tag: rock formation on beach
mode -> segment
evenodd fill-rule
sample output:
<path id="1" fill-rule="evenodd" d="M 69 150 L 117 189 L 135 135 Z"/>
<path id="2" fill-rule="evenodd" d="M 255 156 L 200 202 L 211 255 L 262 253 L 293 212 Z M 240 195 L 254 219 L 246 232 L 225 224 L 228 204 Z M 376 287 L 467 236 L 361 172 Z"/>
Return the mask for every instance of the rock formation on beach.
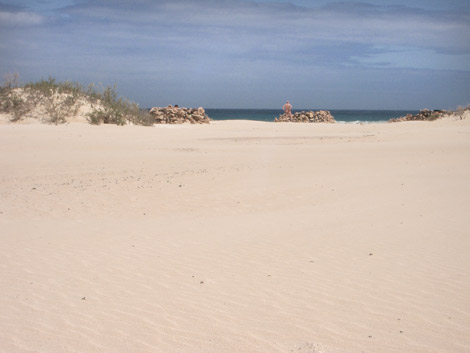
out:
<path id="1" fill-rule="evenodd" d="M 329 111 L 325 110 L 321 110 L 319 111 L 311 111 L 307 112 L 303 111 L 301 112 L 297 112 L 293 114 L 282 114 L 279 118 L 275 118 L 275 122 L 294 122 L 317 123 L 336 123 L 336 121 Z"/>
<path id="2" fill-rule="evenodd" d="M 154 118 L 156 124 L 181 124 L 185 123 L 198 124 L 210 124 L 210 118 L 206 114 L 204 108 L 200 107 L 198 109 L 192 108 L 182 108 L 169 106 L 167 107 L 154 107 L 150 109 L 150 113 Z"/>
<path id="3" fill-rule="evenodd" d="M 412 114 L 407 114 L 406 116 L 395 118 L 388 120 L 388 122 L 393 122 L 414 121 L 431 121 L 436 120 L 441 118 L 445 115 L 449 113 L 443 110 L 432 110 L 424 109 L 419 112 L 419 113 L 414 115 Z"/>

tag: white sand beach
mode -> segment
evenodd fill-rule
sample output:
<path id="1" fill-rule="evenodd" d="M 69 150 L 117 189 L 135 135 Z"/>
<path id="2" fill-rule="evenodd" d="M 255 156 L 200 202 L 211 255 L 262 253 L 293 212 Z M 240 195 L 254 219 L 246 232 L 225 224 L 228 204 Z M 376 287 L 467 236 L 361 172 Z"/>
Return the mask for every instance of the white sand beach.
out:
<path id="1" fill-rule="evenodd" d="M 0 124 L 0 353 L 120 352 L 179 353 L 265 352 L 354 353 L 470 353 L 470 116 L 463 120 L 449 118 L 431 122 L 410 122 L 391 124 L 310 124 L 216 121 L 208 125 L 94 126 L 78 122 L 58 126 Z"/>

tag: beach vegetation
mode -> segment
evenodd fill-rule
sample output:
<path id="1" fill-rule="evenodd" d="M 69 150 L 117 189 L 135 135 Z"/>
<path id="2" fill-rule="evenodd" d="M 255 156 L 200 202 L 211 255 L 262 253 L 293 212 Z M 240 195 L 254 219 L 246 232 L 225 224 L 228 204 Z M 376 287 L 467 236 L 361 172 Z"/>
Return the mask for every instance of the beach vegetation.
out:
<path id="1" fill-rule="evenodd" d="M 26 103 L 18 93 L 17 89 L 19 85 L 19 75 L 16 73 L 12 73 L 10 74 L 6 74 L 2 83 L 0 86 L 0 112 L 5 113 L 11 114 L 12 118 L 11 119 L 12 121 L 16 121 L 20 119 L 22 115 L 26 114 L 27 108 Z"/>
<path id="2" fill-rule="evenodd" d="M 130 123 L 138 125 L 153 125 L 153 119 L 148 112 L 141 109 L 136 103 L 118 96 L 115 85 L 112 86 L 107 86 L 100 92 L 92 88 L 90 95 L 96 106 L 88 115 L 88 119 L 91 124 L 109 124 L 124 125 Z"/>
<path id="3" fill-rule="evenodd" d="M 458 106 L 454 113 L 454 115 L 456 115 L 460 117 L 460 120 L 463 120 L 464 118 L 465 113 L 468 111 L 470 111 L 470 104 L 465 105 L 467 106 Z"/>
<path id="4" fill-rule="evenodd" d="M 429 121 L 433 121 L 438 119 L 442 117 L 442 113 L 438 112 L 434 112 L 430 114 L 427 119 Z"/>
<path id="5" fill-rule="evenodd" d="M 76 116 L 83 105 L 91 107 L 86 115 L 88 122 L 92 124 L 110 124 L 123 125 L 127 124 L 148 125 L 153 125 L 153 118 L 147 111 L 140 109 L 138 105 L 130 100 L 119 97 L 115 85 L 102 88 L 92 83 L 85 88 L 79 83 L 70 81 L 60 82 L 52 77 L 23 85 L 19 84 L 19 75 L 15 73 L 6 75 L 3 82 L 0 86 L 0 112 L 10 114 L 10 121 L 15 122 L 27 118 L 37 118 L 46 123 L 55 124 L 61 124 Z"/>

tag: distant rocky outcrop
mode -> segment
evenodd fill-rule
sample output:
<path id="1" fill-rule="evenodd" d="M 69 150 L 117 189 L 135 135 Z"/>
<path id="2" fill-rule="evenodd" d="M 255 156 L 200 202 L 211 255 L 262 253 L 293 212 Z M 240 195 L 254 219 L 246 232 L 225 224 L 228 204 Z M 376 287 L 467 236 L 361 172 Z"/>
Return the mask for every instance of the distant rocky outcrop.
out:
<path id="1" fill-rule="evenodd" d="M 421 110 L 418 114 L 412 115 L 414 114 L 407 114 L 406 116 L 395 118 L 388 120 L 388 122 L 393 122 L 414 121 L 431 121 L 436 120 L 441 118 L 447 114 L 447 112 L 443 110 L 433 110 L 423 109 L 425 110 Z"/>
<path id="2" fill-rule="evenodd" d="M 185 123 L 198 124 L 206 124 L 210 123 L 210 118 L 206 114 L 204 108 L 201 107 L 197 109 L 193 108 L 182 108 L 169 106 L 167 107 L 154 107 L 150 109 L 150 113 L 154 118 L 156 124 L 181 124 Z"/>
<path id="3" fill-rule="evenodd" d="M 277 118 L 275 118 L 275 122 L 294 122 L 317 123 L 336 123 L 336 121 L 329 111 L 325 110 L 318 111 L 312 111 L 304 112 L 306 111 L 298 112 L 291 114 L 283 114 Z"/>

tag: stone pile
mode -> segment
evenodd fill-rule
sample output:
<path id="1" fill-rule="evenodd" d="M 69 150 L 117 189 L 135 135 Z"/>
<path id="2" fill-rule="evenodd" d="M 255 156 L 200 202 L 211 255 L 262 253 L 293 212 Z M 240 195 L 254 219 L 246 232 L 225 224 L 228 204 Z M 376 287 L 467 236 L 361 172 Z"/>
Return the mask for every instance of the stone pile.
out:
<path id="1" fill-rule="evenodd" d="M 388 122 L 393 122 L 414 121 L 430 121 L 435 120 L 441 118 L 444 114 L 445 116 L 446 112 L 442 110 L 433 110 L 423 109 L 425 110 L 421 110 L 418 114 L 413 115 L 411 114 L 407 114 L 406 116 L 395 118 L 390 119 Z"/>
<path id="2" fill-rule="evenodd" d="M 156 124 L 181 124 L 185 123 L 198 124 L 206 124 L 210 123 L 210 118 L 206 115 L 205 110 L 201 107 L 197 109 L 193 108 L 182 108 L 169 106 L 167 107 L 155 107 L 151 108 L 149 112 L 154 118 Z"/>
<path id="3" fill-rule="evenodd" d="M 312 111 L 306 112 L 304 111 L 295 113 L 290 115 L 285 113 L 277 118 L 275 118 L 275 122 L 294 122 L 317 123 L 335 123 L 336 121 L 329 111 L 323 110 L 318 111 Z"/>

